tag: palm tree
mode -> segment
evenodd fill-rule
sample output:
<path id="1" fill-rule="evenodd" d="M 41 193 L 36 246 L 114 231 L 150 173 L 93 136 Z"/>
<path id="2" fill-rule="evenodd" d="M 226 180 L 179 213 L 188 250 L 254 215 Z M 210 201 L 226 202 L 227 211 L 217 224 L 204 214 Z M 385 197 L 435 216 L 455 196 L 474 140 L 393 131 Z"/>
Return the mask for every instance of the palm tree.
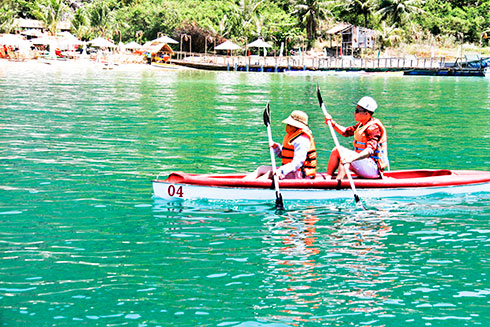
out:
<path id="1" fill-rule="evenodd" d="M 397 27 L 396 24 L 390 25 L 392 26 L 387 25 L 386 21 L 382 21 L 380 25 L 378 30 L 379 32 L 378 37 L 380 41 L 381 47 L 383 49 L 386 47 L 392 46 L 401 40 L 401 37 L 403 33 L 403 30 Z"/>
<path id="2" fill-rule="evenodd" d="M 378 1 L 376 0 L 348 0 L 344 5 L 348 11 L 352 12 L 358 15 L 362 15 L 364 18 L 364 26 L 367 27 L 373 24 L 368 24 L 368 17 L 374 13 L 377 8 Z"/>
<path id="3" fill-rule="evenodd" d="M 225 14 L 221 20 L 219 22 L 218 26 L 213 26 L 213 24 L 209 22 L 205 23 L 204 27 L 211 32 L 212 35 L 218 36 L 225 37 L 231 33 L 232 25 L 232 23 L 230 19 L 229 20 L 227 14 Z"/>
<path id="4" fill-rule="evenodd" d="M 326 10 L 327 1 L 321 0 L 294 0 L 294 9 L 293 13 L 297 15 L 302 25 L 302 26 L 306 28 L 308 42 L 308 46 L 311 47 L 313 40 L 316 38 L 317 34 L 318 21 L 327 17 L 328 13 L 327 8 Z"/>
<path id="5" fill-rule="evenodd" d="M 401 22 L 405 19 L 411 22 L 411 16 L 416 13 L 421 13 L 425 12 L 421 8 L 421 0 L 381 0 L 380 4 L 380 8 L 378 12 L 381 16 L 382 19 L 392 18 L 391 19 L 392 24 L 400 25 Z"/>
<path id="6" fill-rule="evenodd" d="M 239 0 L 237 4 L 231 5 L 231 12 L 234 20 L 237 21 L 237 26 L 240 34 L 246 36 L 244 37 L 249 37 L 257 34 L 258 27 L 260 26 L 260 22 L 259 11 L 261 7 L 265 2 L 265 0 Z"/>
<path id="7" fill-rule="evenodd" d="M 68 8 L 63 0 L 37 0 L 30 5 L 31 13 L 38 19 L 43 22 L 50 35 L 55 35 L 58 23 L 63 20 L 63 15 L 67 12 Z"/>
<path id="8" fill-rule="evenodd" d="M 89 38 L 90 36 L 90 22 L 86 12 L 84 8 L 79 8 L 75 13 L 73 18 L 72 21 L 72 25 L 71 27 L 74 34 L 79 38 Z"/>
<path id="9" fill-rule="evenodd" d="M 9 33 L 13 31 L 15 27 L 15 17 L 16 15 L 12 4 L 8 2 L 4 2 L 0 7 L 0 32 L 4 32 Z"/>
<path id="10" fill-rule="evenodd" d="M 115 22 L 115 14 L 113 9 L 108 5 L 106 1 L 99 0 L 94 2 L 87 6 L 87 14 L 89 21 L 91 27 L 100 35 L 105 36 L 112 33 L 114 29 L 118 28 Z"/>

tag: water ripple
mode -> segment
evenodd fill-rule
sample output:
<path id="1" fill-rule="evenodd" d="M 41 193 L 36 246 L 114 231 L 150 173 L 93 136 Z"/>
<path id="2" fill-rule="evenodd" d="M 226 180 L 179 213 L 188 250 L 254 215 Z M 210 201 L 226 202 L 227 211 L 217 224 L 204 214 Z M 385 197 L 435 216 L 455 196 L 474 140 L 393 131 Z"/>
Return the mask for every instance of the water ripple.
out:
<path id="1" fill-rule="evenodd" d="M 258 203 L 235 203 L 215 201 L 167 202 L 151 198 L 151 180 L 159 171 L 216 172 L 246 172 L 269 160 L 266 135 L 261 115 L 266 102 L 270 101 L 273 119 L 272 130 L 276 142 L 284 135 L 284 125 L 279 122 L 295 109 L 307 111 L 318 146 L 320 170 L 324 171 L 332 143 L 316 105 L 315 86 L 318 81 L 331 110 L 343 125 L 353 122 L 351 103 L 365 93 L 373 94 L 380 103 L 379 117 L 390 127 L 390 154 L 395 168 L 438 167 L 488 169 L 488 158 L 484 151 L 490 139 L 473 135 L 471 130 L 484 130 L 490 124 L 486 98 L 474 95 L 488 92 L 488 81 L 455 79 L 374 79 L 349 76 L 226 73 L 218 72 L 107 71 L 79 68 L 68 74 L 54 67 L 10 66 L 0 63 L 0 89 L 3 101 L 0 105 L 0 167 L 3 173 L 0 188 L 1 259 L 0 280 L 2 322 L 7 325 L 64 324 L 222 326 L 424 325 L 443 326 L 448 324 L 485 325 L 490 317 L 488 313 L 489 230 L 490 198 L 486 193 L 455 195 L 444 194 L 406 199 L 368 199 L 368 210 L 358 210 L 353 200 L 343 200 L 287 203 L 287 212 L 277 213 L 270 198 Z M 413 128 L 413 121 L 424 121 L 424 126 Z M 472 95 L 453 99 L 446 94 Z"/>

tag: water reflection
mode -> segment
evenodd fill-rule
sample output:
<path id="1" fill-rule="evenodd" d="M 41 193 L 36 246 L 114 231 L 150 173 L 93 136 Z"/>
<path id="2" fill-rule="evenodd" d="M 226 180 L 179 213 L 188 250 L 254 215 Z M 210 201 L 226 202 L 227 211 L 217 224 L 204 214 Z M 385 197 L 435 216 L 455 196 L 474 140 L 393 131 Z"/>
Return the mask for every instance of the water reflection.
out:
<path id="1" fill-rule="evenodd" d="M 384 310 L 384 302 L 390 297 L 392 279 L 384 277 L 388 268 L 386 249 L 386 238 L 392 231 L 392 226 L 384 219 L 385 211 L 353 211 L 339 212 L 337 208 L 310 208 L 290 212 L 286 215 L 265 218 L 265 223 L 268 230 L 263 240 L 266 245 L 262 250 L 267 269 L 262 288 L 267 294 L 261 304 L 256 306 L 257 310 L 266 314 L 271 321 L 293 322 L 310 321 L 324 322 L 343 321 L 352 314 L 365 314 Z"/>
<path id="2" fill-rule="evenodd" d="M 286 320 L 299 321 L 307 321 L 311 314 L 311 310 L 317 309 L 321 302 L 320 292 L 309 284 L 322 279 L 318 271 L 319 265 L 317 261 L 317 256 L 320 250 L 316 243 L 317 239 L 315 224 L 320 220 L 313 209 L 308 209 L 301 212 L 293 212 L 287 215 L 281 216 L 279 220 L 269 224 L 270 239 L 265 239 L 271 246 L 263 250 L 270 269 L 271 278 L 268 282 L 273 288 L 268 298 L 273 299 L 278 299 L 289 304 L 279 307 L 280 314 L 287 314 Z"/>
<path id="3" fill-rule="evenodd" d="M 393 229 L 383 218 L 379 211 L 377 212 L 362 211 L 350 216 L 344 216 L 335 221 L 333 226 L 334 232 L 330 234 L 330 242 L 331 248 L 327 250 L 329 261 L 335 268 L 331 275 L 334 279 L 341 276 L 344 282 L 327 292 L 332 296 L 343 301 L 351 311 L 368 313 L 383 310 L 383 302 L 389 298 L 390 288 L 392 281 L 383 277 L 388 266 L 386 252 L 386 239 Z"/>

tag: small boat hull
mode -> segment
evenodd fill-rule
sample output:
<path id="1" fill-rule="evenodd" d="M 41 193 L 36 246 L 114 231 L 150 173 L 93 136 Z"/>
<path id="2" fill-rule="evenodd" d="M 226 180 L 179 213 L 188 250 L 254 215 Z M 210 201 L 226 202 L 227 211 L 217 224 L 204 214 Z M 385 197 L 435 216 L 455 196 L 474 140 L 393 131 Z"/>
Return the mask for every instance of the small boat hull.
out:
<path id="1" fill-rule="evenodd" d="M 490 172 L 478 171 L 424 170 L 401 171 L 387 172 L 384 179 L 355 179 L 356 188 L 361 198 L 374 198 L 424 196 L 437 193 L 448 193 L 452 194 L 461 193 L 490 192 Z M 246 200 L 259 201 L 275 199 L 275 191 L 271 181 L 249 181 L 243 180 L 244 175 L 222 175 L 188 174 L 180 172 L 170 174 L 167 178 L 162 180 L 157 177 L 153 182 L 154 196 L 160 198 L 168 200 L 196 200 L 200 199 L 217 200 Z M 284 200 L 327 200 L 353 197 L 348 180 L 338 181 L 324 178 L 323 174 L 318 174 L 314 180 L 280 180 L 281 193 Z"/>

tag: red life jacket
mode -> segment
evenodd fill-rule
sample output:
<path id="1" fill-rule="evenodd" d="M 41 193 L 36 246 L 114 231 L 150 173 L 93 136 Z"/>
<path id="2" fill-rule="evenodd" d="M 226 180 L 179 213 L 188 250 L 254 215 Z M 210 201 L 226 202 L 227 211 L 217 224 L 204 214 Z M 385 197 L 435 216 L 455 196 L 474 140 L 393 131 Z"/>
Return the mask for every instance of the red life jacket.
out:
<path id="1" fill-rule="evenodd" d="M 283 140 L 282 150 L 281 154 L 282 158 L 282 164 L 284 165 L 291 162 L 294 157 L 294 146 L 291 142 L 298 137 L 302 135 L 307 136 L 310 141 L 310 148 L 307 153 L 307 155 L 302 167 L 298 168 L 302 171 L 303 178 L 310 177 L 315 177 L 316 173 L 317 161 L 317 157 L 316 148 L 313 136 L 309 130 L 298 129 L 297 131 L 291 134 L 286 134 Z"/>
<path id="2" fill-rule="evenodd" d="M 367 146 L 367 138 L 365 134 L 366 129 L 371 126 L 375 124 L 380 128 L 381 132 L 381 136 L 378 142 L 377 147 L 374 151 L 374 153 L 369 157 L 375 160 L 381 172 L 382 171 L 389 166 L 388 156 L 387 152 L 388 148 L 387 143 L 387 135 L 386 130 L 382 123 L 376 118 L 372 118 L 366 125 L 359 125 L 354 134 L 354 140 L 353 144 L 355 152 L 362 152 Z"/>

